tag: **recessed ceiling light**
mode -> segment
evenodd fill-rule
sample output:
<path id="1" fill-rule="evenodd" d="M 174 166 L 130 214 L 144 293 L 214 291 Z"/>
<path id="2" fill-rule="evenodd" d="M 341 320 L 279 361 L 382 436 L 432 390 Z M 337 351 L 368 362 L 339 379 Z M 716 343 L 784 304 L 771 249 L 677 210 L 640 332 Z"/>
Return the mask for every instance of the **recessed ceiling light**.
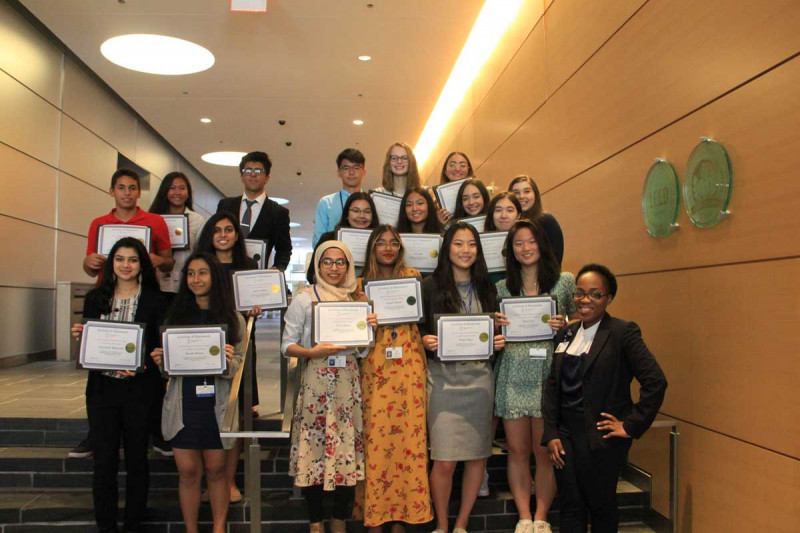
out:
<path id="1" fill-rule="evenodd" d="M 362 125 L 364 124 L 363 120 L 357 119 L 355 120 L 353 120 L 353 124 L 356 125 Z"/>
<path id="2" fill-rule="evenodd" d="M 283 205 L 289 203 L 289 200 L 284 198 L 270 196 L 269 199 L 273 200 L 275 202 L 280 205 Z"/>
<path id="3" fill-rule="evenodd" d="M 114 37 L 105 41 L 101 46 L 101 53 L 108 60 L 118 65 L 135 71 L 163 75 L 184 75 L 204 71 L 214 65 L 215 59 L 213 54 L 204 47 L 191 42 L 169 36 L 149 34 L 130 34 Z"/>
<path id="4" fill-rule="evenodd" d="M 204 117 L 199 120 L 203 123 L 210 123 L 213 121 L 209 118 Z"/>
<path id="5" fill-rule="evenodd" d="M 372 58 L 371 56 L 367 55 L 361 55 L 357 58 L 361 61 L 362 61 L 366 62 L 371 60 Z"/>
<path id="6" fill-rule="evenodd" d="M 290 222 L 289 226 L 292 227 L 300 227 L 301 225 L 300 223 L 294 222 Z"/>
<path id="7" fill-rule="evenodd" d="M 246 152 L 220 151 L 222 152 L 215 152 L 207 153 L 201 156 L 201 159 L 206 162 L 217 165 L 238 167 L 242 159 L 246 154 Z"/>

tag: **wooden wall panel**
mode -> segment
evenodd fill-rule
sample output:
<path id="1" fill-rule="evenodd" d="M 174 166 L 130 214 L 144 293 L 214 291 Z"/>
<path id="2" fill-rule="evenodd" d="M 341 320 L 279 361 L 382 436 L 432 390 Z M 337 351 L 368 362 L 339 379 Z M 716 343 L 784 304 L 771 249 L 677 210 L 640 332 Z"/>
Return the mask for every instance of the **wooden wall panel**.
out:
<path id="1" fill-rule="evenodd" d="M 117 150 L 112 146 L 71 118 L 65 115 L 62 117 L 61 132 L 61 158 L 60 169 L 94 186 L 101 191 L 109 191 L 111 177 L 117 168 L 118 154 Z"/>
<path id="2" fill-rule="evenodd" d="M 0 68 L 56 107 L 61 106 L 61 79 L 63 54 L 51 42 L 34 30 L 28 22 L 18 16 L 16 12 L 5 1 L 0 6 L 0 44 Z"/>
<path id="3" fill-rule="evenodd" d="M 147 126 L 140 123 L 137 125 L 136 138 L 136 148 L 135 155 L 133 159 L 137 164 L 144 168 L 157 177 L 161 178 L 170 172 L 176 170 L 177 166 L 176 156 L 171 150 L 163 144 L 161 140 L 152 133 Z"/>
<path id="4" fill-rule="evenodd" d="M 0 216 L 0 248 L 6 252 L 3 259 L 0 263 L 0 278 L 2 285 L 20 287 L 54 288 L 52 253 L 55 243 L 55 230 L 53 229 L 3 216 Z"/>
<path id="5" fill-rule="evenodd" d="M 114 206 L 114 201 L 107 192 L 99 190 L 76 179 L 67 174 L 59 173 L 58 229 L 86 236 L 92 220 L 109 212 Z"/>
<path id="6" fill-rule="evenodd" d="M 87 241 L 86 237 L 77 236 L 63 231 L 59 231 L 56 236 L 57 240 L 57 245 L 55 261 L 56 273 L 56 277 L 57 281 L 71 281 L 89 283 L 94 283 L 97 278 L 92 278 L 85 274 L 82 268 L 83 260 L 86 254 Z"/>
<path id="7" fill-rule="evenodd" d="M 47 289 L 37 289 L 0 287 L 0 315 L 3 319 L 0 323 L 0 337 L 3 341 L 0 345 L 0 358 L 18 355 L 24 353 L 36 353 L 52 349 L 54 345 L 54 334 L 55 290 Z"/>
<path id="8" fill-rule="evenodd" d="M 58 163 L 58 138 L 60 113 L 56 108 L 5 73 L 0 71 L 0 100 L 6 104 L 0 106 L 0 141 L 55 167 Z M 19 127 L 22 123 L 27 127 Z M 7 105 L 11 101 L 14 105 Z"/>
<path id="9" fill-rule="evenodd" d="M 0 143 L 0 213 L 55 228 L 56 184 L 56 177 L 57 171 L 53 168 L 10 147 Z M 36 184 L 37 194 L 30 194 L 32 182 Z"/>

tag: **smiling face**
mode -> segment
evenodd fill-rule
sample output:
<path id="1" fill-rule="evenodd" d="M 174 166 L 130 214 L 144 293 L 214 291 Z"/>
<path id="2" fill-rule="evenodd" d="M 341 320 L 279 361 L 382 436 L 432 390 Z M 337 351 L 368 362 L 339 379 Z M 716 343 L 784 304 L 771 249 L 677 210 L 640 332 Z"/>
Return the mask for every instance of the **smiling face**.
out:
<path id="1" fill-rule="evenodd" d="M 120 176 L 116 181 L 114 185 L 110 190 L 110 194 L 114 199 L 117 208 L 126 210 L 135 208 L 141 193 L 138 182 L 134 178 L 126 176 Z"/>
<path id="2" fill-rule="evenodd" d="M 514 255 L 517 261 L 523 266 L 531 266 L 537 264 L 540 258 L 540 253 L 538 245 L 533 234 L 529 228 L 523 227 L 516 232 L 513 237 L 513 245 Z"/>
<path id="3" fill-rule="evenodd" d="M 450 261 L 454 267 L 464 270 L 469 270 L 475 262 L 477 258 L 478 247 L 477 242 L 472 232 L 467 229 L 460 229 L 455 232 L 450 247 Z"/>
<path id="4" fill-rule="evenodd" d="M 367 200 L 360 199 L 352 202 L 347 215 L 347 219 L 352 228 L 365 229 L 369 227 L 372 221 L 373 213 L 370 205 Z"/>
<path id="5" fill-rule="evenodd" d="M 404 176 L 408 174 L 409 168 L 409 163 L 407 151 L 401 146 L 396 145 L 392 147 L 390 154 L 390 163 L 392 174 L 396 176 Z"/>
<path id="6" fill-rule="evenodd" d="M 450 181 L 457 181 L 465 179 L 468 175 L 469 171 L 469 165 L 465 157 L 460 154 L 453 154 L 448 160 L 446 165 L 445 174 Z"/>
<path id="7" fill-rule="evenodd" d="M 383 266 L 393 267 L 397 260 L 401 246 L 400 242 L 391 231 L 385 231 L 376 239 L 374 249 L 378 263 Z"/>
<path id="8" fill-rule="evenodd" d="M 322 255 L 319 266 L 318 271 L 323 280 L 330 285 L 337 287 L 341 285 L 345 280 L 348 268 L 346 256 L 342 250 L 337 248 L 329 248 Z M 326 266 L 326 260 L 330 260 L 330 264 Z"/>
<path id="9" fill-rule="evenodd" d="M 234 246 L 238 237 L 232 222 L 226 218 L 220 220 L 215 224 L 213 232 L 213 246 L 216 251 L 226 251 L 231 250 Z"/>
<path id="10" fill-rule="evenodd" d="M 496 203 L 492 214 L 495 226 L 498 231 L 508 231 L 513 224 L 518 219 L 519 214 L 515 205 L 508 198 L 503 198 Z"/>
<path id="11" fill-rule="evenodd" d="M 412 192 L 407 197 L 405 205 L 405 212 L 409 221 L 413 223 L 422 223 L 427 219 L 428 213 L 428 206 L 427 202 L 423 196 L 416 192 Z"/>
<path id="12" fill-rule="evenodd" d="M 186 200 L 187 202 L 189 195 L 187 182 L 181 178 L 174 178 L 167 192 L 167 199 L 170 205 L 176 208 L 181 209 L 185 208 Z"/>
<path id="13" fill-rule="evenodd" d="M 513 184 L 512 191 L 516 196 L 525 212 L 535 204 L 535 194 L 530 184 L 525 179 Z"/>
<path id="14" fill-rule="evenodd" d="M 462 204 L 468 215 L 473 216 L 480 214 L 484 206 L 484 200 L 480 190 L 474 185 L 470 184 L 465 187 L 461 197 Z"/>
<path id="15" fill-rule="evenodd" d="M 206 261 L 202 259 L 195 259 L 189 263 L 187 270 L 187 285 L 190 291 L 197 297 L 207 296 L 212 288 L 212 283 L 210 267 Z"/>
<path id="16" fill-rule="evenodd" d="M 607 307 L 613 299 L 611 295 L 607 294 L 609 289 L 607 285 L 604 277 L 594 272 L 586 272 L 576 280 L 576 291 L 581 291 L 587 295 L 579 299 L 575 297 L 575 305 L 585 328 L 590 327 L 598 322 L 604 316 Z M 595 301 L 588 296 L 593 293 L 599 293 L 603 295 Z"/>
<path id="17" fill-rule="evenodd" d="M 131 281 L 137 279 L 141 271 L 141 263 L 137 251 L 133 248 L 129 248 L 120 246 L 116 251 L 113 258 L 113 271 L 119 281 Z"/>

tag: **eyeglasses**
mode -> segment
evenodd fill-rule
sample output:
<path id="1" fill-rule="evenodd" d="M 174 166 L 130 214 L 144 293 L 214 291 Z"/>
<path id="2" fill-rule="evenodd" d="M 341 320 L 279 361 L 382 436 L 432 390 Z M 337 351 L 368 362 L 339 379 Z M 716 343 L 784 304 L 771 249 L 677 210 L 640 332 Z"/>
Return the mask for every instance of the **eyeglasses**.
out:
<path id="1" fill-rule="evenodd" d="M 341 259 L 333 260 L 329 258 L 323 258 L 320 263 L 322 267 L 328 268 L 332 268 L 334 264 L 339 268 L 343 268 L 347 267 L 348 263 L 346 259 Z"/>
<path id="2" fill-rule="evenodd" d="M 356 172 L 362 169 L 364 165 L 354 164 L 356 165 L 349 166 L 347 165 L 339 167 L 339 170 L 344 173 Z"/>
<path id="3" fill-rule="evenodd" d="M 357 216 L 363 215 L 366 216 L 371 216 L 372 214 L 372 210 L 368 208 L 363 210 L 358 208 L 351 208 L 350 207 L 349 212 Z"/>
<path id="4" fill-rule="evenodd" d="M 390 157 L 390 161 L 393 162 L 402 161 L 406 162 L 410 159 L 405 155 L 401 156 L 393 155 L 391 156 Z"/>
<path id="5" fill-rule="evenodd" d="M 244 175 L 250 176 L 251 175 L 259 176 L 266 173 L 267 172 L 263 169 L 257 168 L 245 168 L 240 172 Z"/>
<path id="6" fill-rule="evenodd" d="M 609 293 L 603 293 L 597 290 L 586 292 L 580 289 L 576 289 L 573 294 L 573 298 L 576 300 L 582 300 L 583 298 L 588 296 L 589 299 L 593 301 L 598 301 Z"/>
<path id="7" fill-rule="evenodd" d="M 384 240 L 378 240 L 375 244 L 376 249 L 377 248 L 385 248 L 387 247 L 395 249 L 399 249 L 401 245 L 399 241 L 395 240 L 390 241 L 388 242 Z"/>

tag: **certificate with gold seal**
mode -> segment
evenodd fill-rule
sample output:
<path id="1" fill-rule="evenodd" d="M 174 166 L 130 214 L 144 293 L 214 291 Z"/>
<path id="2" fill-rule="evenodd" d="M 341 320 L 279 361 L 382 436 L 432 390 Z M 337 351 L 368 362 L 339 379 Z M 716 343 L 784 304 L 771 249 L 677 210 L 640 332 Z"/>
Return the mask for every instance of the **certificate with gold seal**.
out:
<path id="1" fill-rule="evenodd" d="M 79 363 L 81 367 L 93 370 L 120 370 L 139 371 L 143 369 L 142 356 L 144 325 L 137 323 L 97 320 L 85 320 L 81 340 Z"/>
<path id="2" fill-rule="evenodd" d="M 439 234 L 428 234 L 402 233 L 399 234 L 405 250 L 405 260 L 406 266 L 416 269 L 421 272 L 433 272 L 438 264 L 438 256 L 440 251 L 442 239 Z"/>
<path id="3" fill-rule="evenodd" d="M 527 297 L 529 296 L 503 298 L 500 302 L 500 312 L 506 315 L 510 325 L 501 327 L 503 335 L 508 342 L 523 342 L 552 339 L 556 332 L 549 326 L 548 322 L 557 312 L 556 300 L 549 295 Z"/>
<path id="4" fill-rule="evenodd" d="M 369 301 L 357 301 L 353 302 L 312 302 L 312 341 L 314 345 L 321 343 L 329 343 L 351 347 L 362 347 L 371 345 L 374 341 L 373 328 L 367 323 L 367 316 L 373 312 L 373 304 Z"/>
<path id="5" fill-rule="evenodd" d="M 188 214 L 165 214 L 159 215 L 164 219 L 167 226 L 170 238 L 171 248 L 184 250 L 189 248 L 189 219 Z"/>
<path id="6" fill-rule="evenodd" d="M 224 325 L 211 325 L 207 326 L 190 326 L 186 327 L 176 326 L 162 327 L 163 363 L 165 372 L 170 376 L 191 375 L 212 375 L 223 374 L 227 368 L 227 362 L 225 354 L 226 334 Z"/>
<path id="7" fill-rule="evenodd" d="M 285 279 L 283 272 L 276 270 L 251 270 L 247 271 L 239 271 L 232 273 L 235 304 L 237 311 L 247 311 L 257 305 L 264 309 L 279 309 L 288 307 Z"/>
<path id="8" fill-rule="evenodd" d="M 436 314 L 438 343 L 437 356 L 442 361 L 486 360 L 494 354 L 494 319 L 492 314 Z"/>
<path id="9" fill-rule="evenodd" d="M 421 297 L 421 285 L 418 277 L 404 277 L 367 281 L 364 288 L 367 298 L 373 302 L 379 325 L 387 325 L 419 322 L 424 316 Z"/>

